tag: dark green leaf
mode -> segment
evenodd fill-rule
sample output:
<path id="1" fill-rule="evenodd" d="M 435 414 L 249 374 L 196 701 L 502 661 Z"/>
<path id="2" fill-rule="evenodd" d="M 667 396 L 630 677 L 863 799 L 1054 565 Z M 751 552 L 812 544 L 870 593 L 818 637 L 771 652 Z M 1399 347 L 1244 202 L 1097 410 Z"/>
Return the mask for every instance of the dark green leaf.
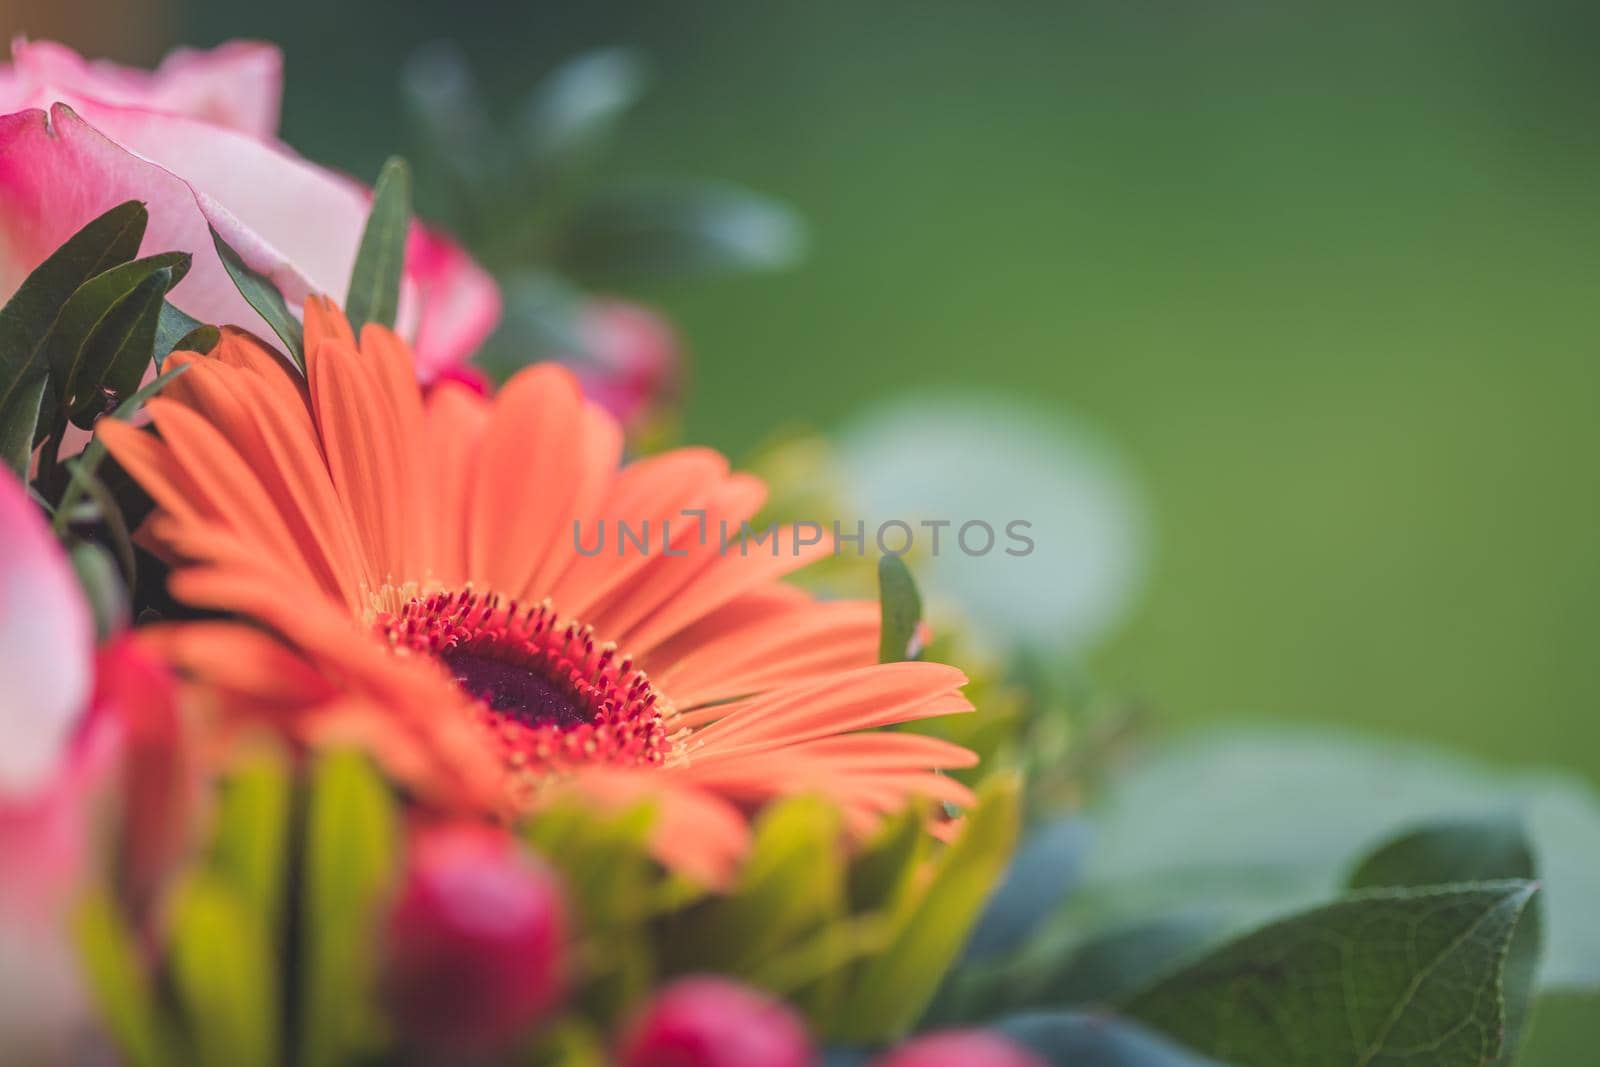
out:
<path id="1" fill-rule="evenodd" d="M 1215 1062 L 1189 1050 L 1181 1048 L 1135 1024 L 1119 1019 L 1088 1014 L 1053 1012 L 1013 1016 L 993 1024 L 992 1028 L 1042 1057 L 1052 1067 L 1213 1067 Z"/>
<path id="2" fill-rule="evenodd" d="M 129 200 L 87 224 L 29 275 L 0 313 L 0 441 L 4 446 L 4 458 L 15 471 L 25 472 L 35 439 L 35 429 L 43 417 L 48 426 L 59 418 L 53 409 L 40 412 L 49 368 L 45 344 L 62 306 L 85 281 L 136 255 L 149 217 L 143 204 Z"/>
<path id="3" fill-rule="evenodd" d="M 480 94 L 471 70 L 459 48 L 447 42 L 436 42 L 422 47 L 407 61 L 402 77 L 402 90 L 410 113 L 420 131 L 426 152 L 421 162 L 443 167 L 451 178 L 469 189 L 482 176 L 495 149 L 497 136 L 488 118 L 489 108 Z"/>
<path id="4" fill-rule="evenodd" d="M 71 477 L 56 510 L 52 525 L 58 534 L 64 531 L 72 518 L 72 510 L 83 493 L 92 491 L 90 482 L 96 478 L 99 467 L 104 462 L 106 447 L 97 435 L 92 439 L 71 467 Z M 143 403 L 188 369 L 188 365 L 182 365 L 162 374 L 143 386 L 120 403 L 110 417 L 125 421 L 133 416 Z"/>
<path id="5" fill-rule="evenodd" d="M 878 561 L 878 576 L 880 595 L 880 632 L 879 661 L 885 663 L 916 658 L 915 642 L 922 615 L 921 597 L 909 569 L 900 556 L 884 554 Z"/>
<path id="6" fill-rule="evenodd" d="M 104 312 L 89 325 L 87 332 L 76 336 L 80 323 L 72 316 L 79 297 L 99 284 L 99 277 L 82 287 L 63 311 L 51 343 L 53 349 L 58 337 L 63 345 L 59 353 L 69 369 L 57 379 L 64 383 L 64 397 L 68 412 L 80 428 L 91 428 L 95 419 L 106 411 L 108 403 L 116 403 L 136 390 L 151 361 L 161 306 L 173 282 L 173 270 L 162 266 L 137 282 L 135 286 L 106 306 Z M 115 273 L 133 274 L 132 268 L 148 261 L 138 261 L 115 269 Z"/>
<path id="7" fill-rule="evenodd" d="M 592 51 L 569 60 L 545 77 L 529 96 L 523 108 L 520 125 L 528 161 L 542 172 L 556 171 L 590 151 L 611 132 L 620 116 L 640 98 L 645 82 L 645 70 L 638 54 L 631 49 L 614 47 Z"/>
<path id="8" fill-rule="evenodd" d="M 1350 880 L 1350 889 L 1390 888 L 1505 879 L 1533 880 L 1538 873 L 1531 849 L 1518 819 L 1505 818 L 1443 822 L 1423 827 L 1385 843 L 1358 865 Z M 1500 1065 L 1512 1063 L 1527 1026 L 1532 1005 L 1533 989 L 1542 947 L 1542 898 L 1534 897 L 1519 924 L 1508 952 L 1503 983 L 1506 1015 L 1506 1034 L 1503 1052 L 1493 1063 Z"/>
<path id="9" fill-rule="evenodd" d="M 1416 889 L 1368 891 L 1269 925 L 1218 949 L 1123 1002 L 1125 1013 L 1192 1049 L 1239 1067 L 1397 1067 L 1425 1062 L 1432 1067 L 1481 1067 L 1499 1053 L 1504 1026 L 1501 979 L 1512 935 L 1537 886 L 1523 880 Z"/>
<path id="10" fill-rule="evenodd" d="M 158 370 L 163 368 L 165 359 L 172 351 L 190 351 L 206 353 L 215 345 L 221 334 L 216 327 L 203 324 L 170 303 L 163 303 L 160 314 L 154 347 L 154 356 Z"/>
<path id="11" fill-rule="evenodd" d="M 302 326 L 292 313 L 282 293 L 271 280 L 253 270 L 213 227 L 210 232 L 218 255 L 239 292 L 266 322 L 283 343 L 292 361 L 303 371 L 305 364 Z"/>
<path id="12" fill-rule="evenodd" d="M 78 485 L 80 491 L 88 494 L 95 505 L 95 515 L 105 526 L 121 570 L 121 579 L 130 590 L 137 581 L 136 559 L 129 529 L 121 508 L 112 495 L 95 473 L 78 473 L 77 468 L 84 461 L 81 455 L 69 461 L 72 472 L 72 484 Z M 63 523 L 73 521 L 73 516 L 67 513 L 67 506 L 57 508 L 56 519 Z M 62 504 L 69 505 L 75 503 L 76 498 L 64 492 Z"/>
<path id="13" fill-rule="evenodd" d="M 392 158 L 385 163 L 376 185 L 371 209 L 358 251 L 345 304 L 345 310 L 352 328 L 358 336 L 363 325 L 373 323 L 392 328 L 396 320 L 405 259 L 406 242 L 411 222 L 411 173 L 402 159 Z"/>
<path id="14" fill-rule="evenodd" d="M 1227 934 L 1324 902 L 1340 892 L 1354 861 L 1391 836 L 1436 819 L 1514 814 L 1522 820 L 1539 863 L 1547 936 L 1540 976 L 1541 989 L 1588 989 L 1600 982 L 1600 841 L 1600 798 L 1590 783 L 1562 774 L 1512 772 L 1392 740 L 1369 741 L 1324 731 L 1282 729 L 1214 732 L 1171 747 L 1118 776 L 1089 813 L 1098 831 L 1084 882 L 1063 904 L 1043 936 L 1070 941 L 1188 909 L 1216 914 Z"/>
<path id="15" fill-rule="evenodd" d="M 728 185 L 658 183 L 617 188 L 588 200 L 574 215 L 562 240 L 560 267 L 581 278 L 610 282 L 664 277 L 677 278 L 742 271 L 782 269 L 799 260 L 805 241 L 803 225 L 791 210 L 775 201 Z"/>

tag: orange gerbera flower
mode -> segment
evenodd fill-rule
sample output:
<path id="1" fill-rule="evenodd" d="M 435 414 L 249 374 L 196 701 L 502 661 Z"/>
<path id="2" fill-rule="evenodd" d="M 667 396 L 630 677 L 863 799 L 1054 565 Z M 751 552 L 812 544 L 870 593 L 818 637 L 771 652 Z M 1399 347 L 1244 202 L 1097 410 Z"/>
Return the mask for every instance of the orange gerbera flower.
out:
<path id="1" fill-rule="evenodd" d="M 358 741 L 434 804 L 475 806 L 511 817 L 570 789 L 601 804 L 657 803 L 656 853 L 676 868 L 714 881 L 725 876 L 747 845 L 749 816 L 775 796 L 811 792 L 834 799 L 857 835 L 916 795 L 965 804 L 969 792 L 937 769 L 971 765 L 971 753 L 935 738 L 870 728 L 970 709 L 956 668 L 932 663 L 876 664 L 878 613 L 871 602 L 818 602 L 778 579 L 819 552 L 780 534 L 781 550 L 725 548 L 713 531 L 748 520 L 764 502 L 765 487 L 708 449 L 681 449 L 620 466 L 621 434 L 613 418 L 584 400 L 569 373 L 549 364 L 518 373 L 491 402 L 449 383 L 421 396 L 408 349 L 388 330 L 368 325 L 358 341 L 332 302 L 314 299 L 305 310 L 306 379 L 252 337 L 230 329 L 209 356 L 173 355 L 190 369 L 148 406 L 158 436 L 107 420 L 100 431 L 111 451 L 158 504 L 144 535 L 176 563 L 170 589 L 182 601 L 247 617 L 259 625 L 199 621 L 165 628 L 173 658 L 223 696 L 230 723 L 268 721 L 303 742 Z M 591 551 L 594 536 L 621 521 L 672 538 L 649 551 Z"/>

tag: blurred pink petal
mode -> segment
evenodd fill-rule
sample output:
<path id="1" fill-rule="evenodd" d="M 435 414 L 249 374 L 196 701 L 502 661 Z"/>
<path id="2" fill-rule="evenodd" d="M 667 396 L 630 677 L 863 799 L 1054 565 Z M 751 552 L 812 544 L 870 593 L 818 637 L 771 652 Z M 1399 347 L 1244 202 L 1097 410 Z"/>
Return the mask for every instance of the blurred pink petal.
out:
<path id="1" fill-rule="evenodd" d="M 583 307 L 578 325 L 586 350 L 573 366 L 587 397 L 606 409 L 625 425 L 633 426 L 674 399 L 681 383 L 682 359 L 676 333 L 665 319 L 647 308 L 617 300 L 598 300 Z"/>
<path id="2" fill-rule="evenodd" d="M 267 46 L 238 44 L 207 52 L 175 53 L 153 75 L 89 63 L 58 44 L 19 43 L 15 66 L 0 68 L 0 109 L 19 108 L 0 119 L 0 298 L 10 293 L 37 264 L 94 216 L 130 198 L 147 202 L 152 218 L 142 252 L 181 250 L 195 254 L 195 266 L 173 294 L 173 303 L 201 321 L 238 324 L 266 337 L 271 332 L 234 288 L 213 248 L 206 224 L 214 226 L 252 268 L 274 280 L 294 308 L 315 292 L 343 299 L 370 204 L 368 188 L 300 157 L 271 137 L 279 90 L 279 55 Z M 427 379 L 468 357 L 495 327 L 501 301 L 494 281 L 451 240 L 417 225 L 411 234 L 399 316 L 401 331 L 414 337 L 420 376 Z"/>
<path id="3" fill-rule="evenodd" d="M 67 558 L 20 482 L 8 470 L 0 469 L 0 534 L 6 549 L 0 556 L 0 788 L 0 800 L 29 798 L 48 783 L 87 705 L 92 678 L 93 631 L 90 614 Z"/>
<path id="4" fill-rule="evenodd" d="M 83 99 L 193 117 L 265 140 L 276 137 L 282 94 L 282 54 L 273 44 L 233 40 L 210 50 L 178 49 L 169 54 L 154 71 L 144 71 L 101 60 L 89 61 L 63 45 L 48 41 L 30 42 L 21 38 L 12 42 L 12 67 L 0 71 L 0 111 L 8 112 L 60 102 L 72 104 Z"/>

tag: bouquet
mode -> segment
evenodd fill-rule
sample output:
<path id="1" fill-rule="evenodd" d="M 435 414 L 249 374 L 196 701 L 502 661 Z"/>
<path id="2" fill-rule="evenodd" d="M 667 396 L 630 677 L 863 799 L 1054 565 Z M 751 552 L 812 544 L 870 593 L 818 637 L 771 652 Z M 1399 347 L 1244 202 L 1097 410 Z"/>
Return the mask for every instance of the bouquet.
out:
<path id="1" fill-rule="evenodd" d="M 1437 754 L 1321 736 L 1239 734 L 1168 746 L 1141 760 L 1137 715 L 981 620 L 994 598 L 952 605 L 940 589 L 939 532 L 968 557 L 1053 551 L 1048 527 L 907 515 L 871 525 L 818 512 L 842 499 L 846 465 L 815 435 L 776 444 L 747 472 L 714 450 L 674 443 L 682 349 L 660 314 L 566 281 L 572 263 L 637 270 L 783 266 L 800 251 L 799 224 L 780 204 L 719 185 L 576 196 L 570 180 L 639 89 L 626 52 L 582 56 L 535 89 L 519 136 L 486 126 L 458 56 L 434 50 L 409 65 L 407 89 L 428 142 L 422 173 L 448 178 L 458 240 L 413 218 L 411 168 L 393 159 L 370 188 L 301 158 L 276 138 L 281 60 L 270 45 L 176 52 L 153 73 L 89 63 L 57 44 L 20 42 L 0 80 L 0 532 L 0 1038 L 10 1063 L 325 1065 L 393 1063 L 759 1067 L 870 1063 L 882 1067 L 1461 1065 L 1514 1063 L 1540 991 L 1589 989 L 1600 977 L 1600 929 L 1587 914 L 1600 812 L 1587 786 L 1549 777 L 1508 778 Z M 938 425 L 957 456 L 983 448 Z"/>

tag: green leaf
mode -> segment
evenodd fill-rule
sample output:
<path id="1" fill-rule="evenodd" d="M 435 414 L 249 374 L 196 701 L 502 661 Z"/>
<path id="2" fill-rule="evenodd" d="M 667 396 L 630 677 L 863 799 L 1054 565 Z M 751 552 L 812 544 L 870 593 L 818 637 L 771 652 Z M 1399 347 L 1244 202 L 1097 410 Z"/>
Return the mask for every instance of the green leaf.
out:
<path id="1" fill-rule="evenodd" d="M 81 428 L 87 428 L 106 410 L 108 398 L 114 403 L 135 390 L 151 360 L 161 305 L 178 276 L 178 264 L 186 270 L 189 256 L 161 255 L 124 264 L 93 279 L 78 290 L 63 309 L 47 346 L 66 411 Z"/>
<path id="2" fill-rule="evenodd" d="M 540 81 L 523 106 L 520 122 L 522 137 L 529 160 L 541 173 L 557 172 L 588 153 L 611 132 L 620 116 L 640 99 L 646 80 L 644 66 L 637 51 L 611 46 L 571 58 Z"/>
<path id="3" fill-rule="evenodd" d="M 158 370 L 163 368 L 166 358 L 174 351 L 191 351 L 205 354 L 220 340 L 220 332 L 216 327 L 201 323 L 170 303 L 163 303 L 159 317 L 154 346 L 154 357 Z"/>
<path id="4" fill-rule="evenodd" d="M 212 226 L 210 231 L 217 253 L 235 286 L 248 303 L 266 322 L 283 343 L 292 361 L 303 371 L 305 367 L 303 328 L 291 311 L 282 293 L 271 280 L 252 269 Z"/>
<path id="5" fill-rule="evenodd" d="M 852 912 L 874 911 L 886 908 L 905 893 L 927 855 L 931 841 L 926 829 L 927 812 L 923 805 L 913 804 L 889 820 L 865 846 L 848 870 L 848 897 Z"/>
<path id="6" fill-rule="evenodd" d="M 1415 829 L 1382 845 L 1358 865 L 1350 880 L 1350 889 L 1390 888 L 1505 879 L 1533 880 L 1537 873 L 1533 854 L 1519 821 L 1512 818 L 1447 821 Z M 1542 946 L 1542 898 L 1536 896 L 1525 912 L 1509 947 L 1504 974 L 1506 1029 L 1504 1048 L 1494 1064 L 1511 1064 L 1528 1026 L 1536 974 Z"/>
<path id="7" fill-rule="evenodd" d="M 992 1028 L 1043 1058 L 1052 1067 L 1216 1067 L 1215 1061 L 1173 1044 L 1164 1038 L 1126 1020 L 1090 1014 L 1048 1012 L 1014 1016 L 992 1024 Z"/>
<path id="8" fill-rule="evenodd" d="M 71 478 L 56 509 L 52 525 L 58 535 L 65 530 L 72 517 L 72 512 L 84 492 L 94 493 L 98 470 L 106 455 L 106 447 L 97 434 L 89 443 L 77 459 L 70 464 Z M 110 416 L 123 421 L 130 419 L 143 403 L 188 369 L 187 363 L 158 376 L 121 402 Z"/>
<path id="9" fill-rule="evenodd" d="M 411 181 L 409 169 L 401 158 L 391 158 L 385 163 L 376 184 L 372 206 L 360 244 L 345 303 L 345 313 L 358 337 L 363 325 L 372 322 L 392 329 L 396 320 L 405 259 L 406 241 L 411 222 Z"/>
<path id="10" fill-rule="evenodd" d="M 26 471 L 41 414 L 49 425 L 57 419 L 53 410 L 40 412 L 49 368 L 45 344 L 62 306 L 85 281 L 137 255 L 149 216 L 142 204 L 131 200 L 107 211 L 80 230 L 30 274 L 0 313 L 0 439 L 7 463 L 21 475 Z"/>
<path id="11" fill-rule="evenodd" d="M 142 970 L 138 945 L 123 920 L 117 903 L 105 892 L 97 889 L 79 904 L 74 911 L 72 926 L 82 971 L 99 1019 L 124 1060 L 134 1067 L 162 1067 L 182 1060 L 173 1054 L 175 1044 L 166 1019 L 161 1015 L 150 981 Z"/>
<path id="12" fill-rule="evenodd" d="M 127 627 L 130 618 L 129 595 L 121 573 L 108 552 L 101 545 L 88 541 L 81 541 L 71 547 L 69 557 L 79 583 L 83 588 L 95 622 L 97 636 L 103 640 Z"/>
<path id="13" fill-rule="evenodd" d="M 580 278 L 607 282 L 632 281 L 661 277 L 679 278 L 755 270 L 774 270 L 788 267 L 800 258 L 805 242 L 804 226 L 793 211 L 773 200 L 729 185 L 705 183 L 650 183 L 618 187 L 595 196 L 582 205 L 571 220 L 561 243 L 559 267 Z"/>
<path id="14" fill-rule="evenodd" d="M 1425 1062 L 1432 1067 L 1481 1067 L 1499 1053 L 1504 1025 L 1500 979 L 1517 921 L 1538 887 L 1523 880 L 1416 889 L 1367 891 L 1270 925 L 1218 949 L 1125 1001 L 1125 1013 L 1195 1050 L 1239 1067 L 1388 1067 Z"/>
<path id="15" fill-rule="evenodd" d="M 300 957 L 301 1062 L 309 1067 L 331 1067 L 369 1052 L 381 1039 L 383 1025 L 376 1006 L 376 923 L 397 871 L 398 833 L 392 799 L 385 784 L 361 754 L 335 751 L 322 754 L 313 769 L 305 840 Z"/>
<path id="16" fill-rule="evenodd" d="M 905 1034 L 918 1019 L 963 946 L 969 930 L 1011 854 L 1019 828 L 1019 782 L 1011 775 L 996 775 L 979 787 L 977 804 L 967 815 L 959 837 L 942 853 L 928 882 L 909 886 L 895 906 L 894 931 L 885 950 L 863 964 L 840 1011 L 830 1021 L 831 1037 L 846 1041 L 873 1041 Z"/>
<path id="17" fill-rule="evenodd" d="M 1116 778 L 1089 814 L 1096 827 L 1096 842 L 1083 883 L 1063 904 L 1041 937 L 1068 943 L 1111 929 L 1186 910 L 1214 913 L 1226 934 L 1323 902 L 1339 893 L 1354 862 L 1382 842 L 1417 825 L 1444 819 L 1519 816 L 1538 859 L 1547 934 L 1540 989 L 1588 989 L 1600 984 L 1600 798 L 1590 783 L 1562 774 L 1509 772 L 1395 740 L 1367 741 L 1321 731 L 1283 729 L 1216 732 L 1173 745 Z"/>
<path id="18" fill-rule="evenodd" d="M 885 663 L 915 658 L 916 631 L 922 617 L 922 603 L 917 587 L 909 569 L 900 556 L 886 554 L 879 557 L 878 572 L 881 611 L 879 661 Z"/>
<path id="19" fill-rule="evenodd" d="M 290 774 L 285 755 L 269 742 L 263 741 L 243 756 L 224 781 L 212 847 L 212 865 L 236 892 L 243 904 L 269 934 L 280 927 L 288 876 L 286 864 L 289 846 Z"/>
<path id="20" fill-rule="evenodd" d="M 169 954 L 174 985 L 195 1047 L 197 1067 L 271 1067 L 278 1062 L 279 1011 L 277 970 L 269 936 L 249 906 L 227 882 L 214 874 L 198 873 L 189 877 L 176 891 L 171 917 Z"/>

